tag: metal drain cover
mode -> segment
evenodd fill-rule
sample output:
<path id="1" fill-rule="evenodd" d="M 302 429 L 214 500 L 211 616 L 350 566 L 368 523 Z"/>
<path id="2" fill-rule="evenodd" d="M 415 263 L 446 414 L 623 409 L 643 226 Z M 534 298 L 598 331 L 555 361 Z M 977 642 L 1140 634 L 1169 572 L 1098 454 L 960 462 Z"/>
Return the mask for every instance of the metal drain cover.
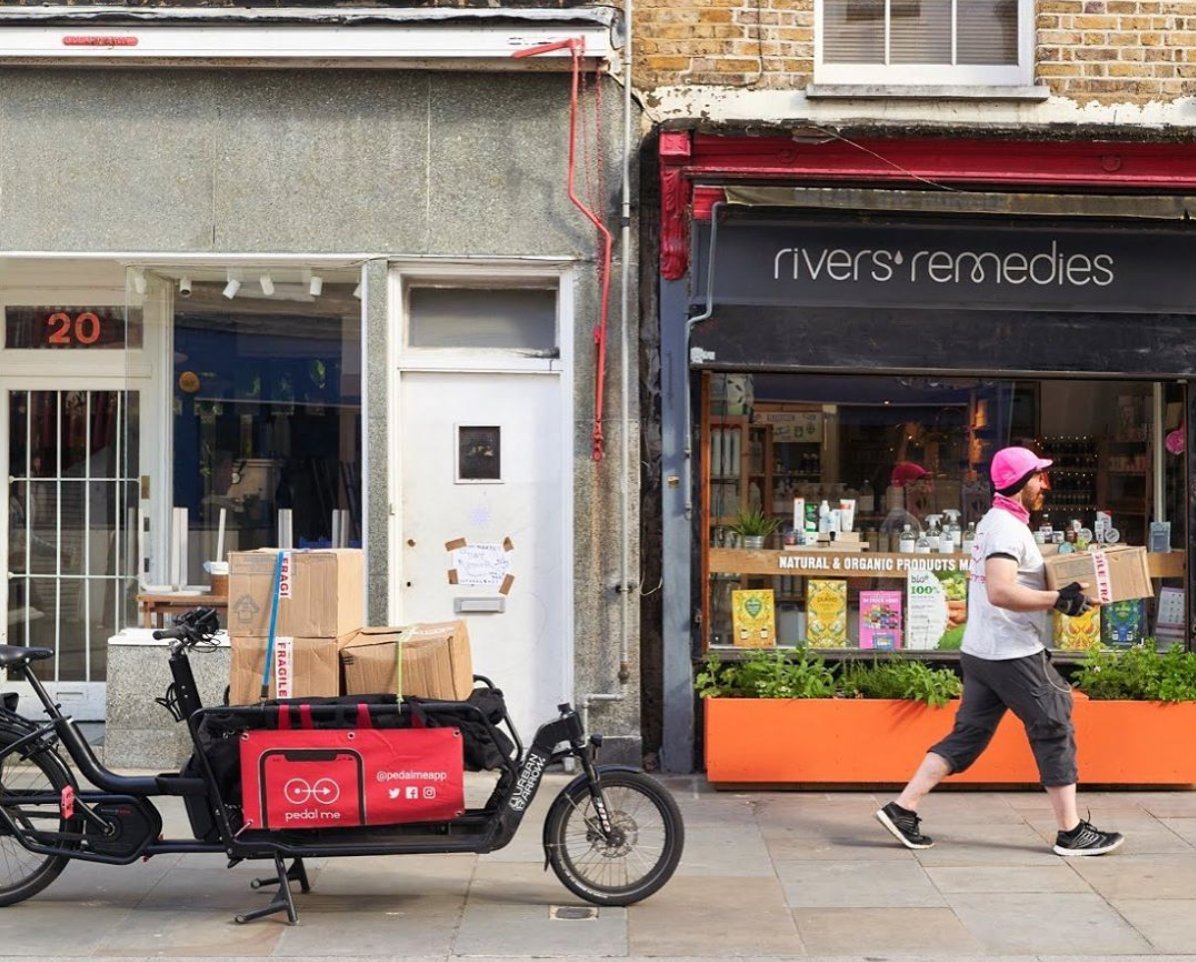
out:
<path id="1" fill-rule="evenodd" d="M 584 907 L 580 906 L 550 906 L 550 918 L 556 920 L 589 920 L 598 918 L 598 908 L 591 906 Z"/>

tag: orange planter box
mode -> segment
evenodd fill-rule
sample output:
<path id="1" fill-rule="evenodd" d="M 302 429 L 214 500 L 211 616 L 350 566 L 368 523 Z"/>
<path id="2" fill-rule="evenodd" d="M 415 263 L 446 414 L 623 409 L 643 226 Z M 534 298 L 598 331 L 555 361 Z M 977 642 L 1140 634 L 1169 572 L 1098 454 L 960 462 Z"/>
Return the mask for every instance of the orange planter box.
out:
<path id="1" fill-rule="evenodd" d="M 908 779 L 928 749 L 952 728 L 956 704 L 937 709 L 906 700 L 852 699 L 755 699 L 709 698 L 705 700 L 705 755 L 708 780 L 715 785 L 818 784 L 902 784 Z M 1172 704 L 1141 702 L 1092 701 L 1077 691 L 1073 715 L 1077 730 L 1079 778 L 1085 784 L 1132 785 L 1196 785 L 1196 753 L 1186 749 L 1196 735 L 1196 703 Z M 946 784 L 1037 785 L 1038 772 L 1021 723 L 1008 712 L 987 750 L 967 772 L 948 777 Z"/>

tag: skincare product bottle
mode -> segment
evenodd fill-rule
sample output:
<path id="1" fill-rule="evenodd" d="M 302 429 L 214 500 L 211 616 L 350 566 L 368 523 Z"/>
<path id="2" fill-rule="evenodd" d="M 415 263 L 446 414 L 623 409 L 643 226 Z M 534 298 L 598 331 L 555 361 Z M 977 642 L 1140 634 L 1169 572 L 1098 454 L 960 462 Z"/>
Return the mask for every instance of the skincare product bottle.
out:
<path id="1" fill-rule="evenodd" d="M 975 524 L 970 522 L 963 534 L 961 548 L 962 552 L 970 557 L 971 556 L 976 534 Z"/>
<path id="2" fill-rule="evenodd" d="M 830 509 L 828 501 L 825 498 L 821 503 L 818 510 L 818 527 L 817 529 L 819 533 L 828 533 L 830 530 Z"/>
<path id="3" fill-rule="evenodd" d="M 899 552 L 904 553 L 913 553 L 915 549 L 916 540 L 910 524 L 906 523 L 901 533 L 899 543 Z"/>
<path id="4" fill-rule="evenodd" d="M 929 539 L 925 532 L 921 532 L 915 542 L 914 553 L 921 554 L 929 554 L 931 550 Z"/>
<path id="5" fill-rule="evenodd" d="M 941 534 L 941 529 L 939 523 L 941 517 L 937 514 L 931 514 L 927 516 L 927 525 L 926 536 L 929 551 L 936 553 L 940 550 Z"/>

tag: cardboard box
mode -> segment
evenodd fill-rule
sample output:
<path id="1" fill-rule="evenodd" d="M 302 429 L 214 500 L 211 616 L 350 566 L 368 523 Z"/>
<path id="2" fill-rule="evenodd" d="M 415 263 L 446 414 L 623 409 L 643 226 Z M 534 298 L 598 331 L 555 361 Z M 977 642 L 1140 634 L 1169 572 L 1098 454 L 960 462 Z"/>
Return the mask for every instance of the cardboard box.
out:
<path id="1" fill-rule="evenodd" d="M 1152 597 L 1153 591 L 1148 568 L 1147 553 L 1145 547 L 1111 546 L 1100 550 L 1059 554 L 1044 558 L 1046 582 L 1048 588 L 1056 590 L 1074 581 L 1086 584 L 1085 593 L 1102 604 Z"/>
<path id="2" fill-rule="evenodd" d="M 361 549 L 318 549 L 284 551 L 283 585 L 280 592 L 276 632 L 278 636 L 335 638 L 357 631 L 364 622 L 364 561 Z M 256 551 L 235 552 L 230 555 L 228 625 L 230 635 L 242 637 L 265 637 L 269 631 L 277 549 L 261 549 Z"/>
<path id="3" fill-rule="evenodd" d="M 399 653 L 402 658 L 401 694 L 419 697 L 452 700 L 466 700 L 474 687 L 470 644 L 467 627 L 463 620 L 440 623 L 420 623 L 405 627 L 365 627 L 339 643 L 340 660 L 343 667 L 346 694 L 368 694 L 400 691 L 400 682 L 397 673 Z"/>
<path id="4" fill-rule="evenodd" d="M 337 639 L 279 636 L 275 640 L 269 698 L 337 696 L 340 692 Z M 230 704 L 253 704 L 260 700 L 263 669 L 267 647 L 267 638 L 231 636 Z"/>
<path id="5" fill-rule="evenodd" d="M 732 590 L 732 642 L 737 647 L 754 648 L 773 647 L 776 642 L 776 625 L 774 595 L 773 589 Z"/>

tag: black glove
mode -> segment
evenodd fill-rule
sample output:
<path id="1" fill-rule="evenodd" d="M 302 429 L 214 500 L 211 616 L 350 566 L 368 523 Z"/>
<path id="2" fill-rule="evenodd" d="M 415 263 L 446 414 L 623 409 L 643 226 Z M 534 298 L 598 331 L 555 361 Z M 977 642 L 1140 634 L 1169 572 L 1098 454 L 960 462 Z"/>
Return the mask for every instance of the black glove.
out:
<path id="1" fill-rule="evenodd" d="M 1081 615 L 1092 607 L 1092 603 L 1083 593 L 1082 588 L 1079 582 L 1072 582 L 1059 590 L 1057 599 L 1053 607 L 1065 615 L 1071 617 Z"/>

